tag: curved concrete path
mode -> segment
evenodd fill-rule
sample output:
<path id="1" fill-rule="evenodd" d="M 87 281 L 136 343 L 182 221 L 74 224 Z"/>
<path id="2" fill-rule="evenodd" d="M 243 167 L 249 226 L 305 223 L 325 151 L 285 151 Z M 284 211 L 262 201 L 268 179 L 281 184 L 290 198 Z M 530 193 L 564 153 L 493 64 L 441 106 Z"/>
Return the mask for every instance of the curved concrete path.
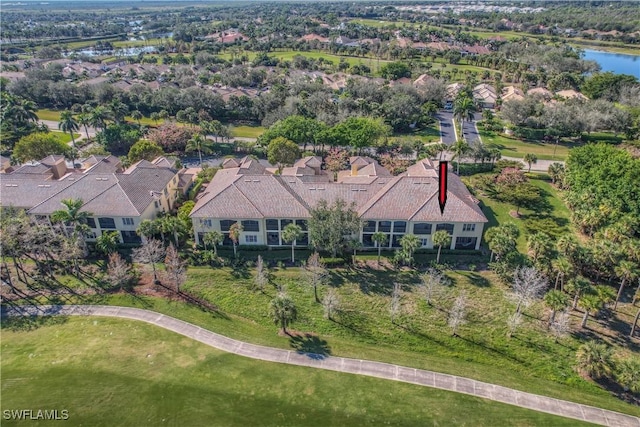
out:
<path id="1" fill-rule="evenodd" d="M 640 418 L 599 408 L 519 391 L 462 377 L 378 362 L 320 355 L 273 348 L 246 343 L 225 337 L 184 321 L 152 311 L 134 308 L 114 306 L 101 306 L 69 305 L 65 306 L 24 306 L 3 307 L 1 316 L 34 316 L 67 315 L 115 317 L 143 321 L 188 337 L 210 346 L 230 353 L 261 360 L 377 377 L 466 394 L 551 414 L 612 427 L 640 427 Z"/>

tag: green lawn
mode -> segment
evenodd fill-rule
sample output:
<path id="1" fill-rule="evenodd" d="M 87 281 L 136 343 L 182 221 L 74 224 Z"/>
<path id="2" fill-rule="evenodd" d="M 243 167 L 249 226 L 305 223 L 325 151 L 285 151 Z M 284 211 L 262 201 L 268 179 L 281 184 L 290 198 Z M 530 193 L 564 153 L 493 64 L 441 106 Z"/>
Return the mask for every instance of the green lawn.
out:
<path id="1" fill-rule="evenodd" d="M 233 137 L 257 138 L 264 133 L 266 129 L 261 126 L 257 126 L 239 125 L 241 126 L 230 125 L 230 130 Z"/>
<path id="2" fill-rule="evenodd" d="M 117 425 L 159 426 L 241 426 L 286 425 L 306 426 L 421 425 L 471 425 L 507 425 L 521 426 L 544 425 L 584 425 L 579 422 L 464 395 L 379 379 L 259 361 L 224 353 L 192 340 L 141 322 L 102 318 L 59 318 L 45 321 L 34 330 L 12 329 L 11 322 L 3 322 L 2 359 L 2 411 L 27 408 L 68 410 L 70 425 L 112 426 Z M 34 425 L 33 421 L 3 421 L 3 426 Z M 59 425 L 62 421 L 39 421 L 38 425 Z"/>
<path id="3" fill-rule="evenodd" d="M 59 121 L 60 119 L 60 114 L 61 112 L 57 110 L 45 109 L 39 109 L 36 113 L 39 119 L 42 120 Z"/>
<path id="4" fill-rule="evenodd" d="M 68 143 L 72 141 L 72 139 L 69 133 L 64 133 L 60 131 L 52 130 L 49 132 L 54 136 L 60 141 L 66 143 Z M 74 138 L 77 140 L 80 135 L 79 133 L 74 133 Z"/>
<path id="5" fill-rule="evenodd" d="M 108 304 L 141 307 L 168 314 L 230 337 L 258 344 L 289 349 L 296 344 L 277 334 L 277 329 L 267 315 L 269 303 L 276 293 L 275 285 L 285 289 L 298 306 L 299 320 L 291 326 L 294 330 L 315 334 L 324 345 L 308 347 L 310 351 L 329 351 L 334 355 L 382 361 L 469 377 L 526 391 L 639 415 L 640 409 L 624 403 L 592 383 L 584 380 L 574 371 L 573 362 L 580 341 L 575 337 L 564 339 L 556 344 L 545 328 L 546 313 L 540 302 L 526 310 L 525 324 L 510 340 L 506 336 L 506 320 L 515 308 L 503 298 L 507 287 L 499 284 L 492 272 L 448 272 L 453 285 L 429 307 L 414 286 L 420 281 L 415 271 L 374 270 L 369 268 L 332 270 L 329 283 L 339 294 L 343 302 L 342 313 L 333 321 L 324 319 L 322 306 L 314 302 L 312 289 L 304 285 L 301 269 L 295 268 L 273 270 L 273 280 L 263 293 L 251 289 L 253 272 L 249 269 L 213 269 L 206 267 L 190 267 L 188 280 L 183 288 L 215 304 L 219 309 L 218 313 L 206 312 L 184 303 L 137 295 L 117 294 L 65 299 L 67 303 L 78 302 Z M 452 337 L 447 324 L 447 313 L 456 295 L 464 291 L 471 302 L 467 323 L 459 332 L 461 338 Z M 403 284 L 403 314 L 394 326 L 389 316 L 390 292 L 395 282 Z M 320 299 L 328 291 L 326 284 L 319 289 Z M 578 325 L 580 313 L 574 313 L 573 325 Z"/>
<path id="6" fill-rule="evenodd" d="M 338 65 L 341 59 L 344 59 L 350 66 L 362 64 L 371 68 L 372 72 L 376 72 L 380 64 L 383 64 L 390 61 L 376 59 L 369 57 L 360 57 L 336 55 L 327 52 L 311 51 L 271 51 L 267 55 L 284 60 L 292 60 L 295 56 L 300 55 L 304 56 L 308 58 L 317 59 L 321 58 L 333 62 L 334 66 Z M 251 61 L 256 56 L 256 52 L 244 52 Z M 232 55 L 229 53 L 222 53 L 218 55 L 225 59 L 230 60 Z"/>
<path id="7" fill-rule="evenodd" d="M 510 138 L 494 132 L 484 130 L 480 125 L 478 129 L 483 142 L 487 144 L 491 144 L 497 146 L 500 150 L 503 156 L 523 158 L 525 154 L 530 153 L 536 154 L 537 158 L 543 160 L 563 160 L 567 157 L 569 150 L 576 144 L 565 143 L 561 142 L 557 147 L 554 143 L 538 142 L 527 142 L 519 140 L 515 138 Z"/>

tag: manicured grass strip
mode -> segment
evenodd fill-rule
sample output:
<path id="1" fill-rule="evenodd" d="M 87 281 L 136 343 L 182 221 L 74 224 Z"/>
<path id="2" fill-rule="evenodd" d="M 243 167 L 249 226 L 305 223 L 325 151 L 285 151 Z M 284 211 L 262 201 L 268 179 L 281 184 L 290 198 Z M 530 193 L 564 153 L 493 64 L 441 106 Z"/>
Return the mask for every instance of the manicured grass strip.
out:
<path id="1" fill-rule="evenodd" d="M 231 125 L 230 128 L 231 134 L 233 137 L 256 138 L 263 134 L 266 129 L 261 126 L 253 126 L 243 125 L 239 126 Z"/>
<path id="2" fill-rule="evenodd" d="M 54 121 L 58 122 L 60 119 L 60 114 L 61 112 L 57 110 L 43 109 L 39 109 L 36 113 L 39 119 L 42 120 L 47 120 Z"/>
<path id="3" fill-rule="evenodd" d="M 51 130 L 50 134 L 54 136 L 60 141 L 66 143 L 68 143 L 72 141 L 72 139 L 69 133 L 63 133 L 65 132 Z M 77 140 L 81 135 L 78 133 L 74 133 L 74 138 Z"/>
<path id="4" fill-rule="evenodd" d="M 483 142 L 487 144 L 493 144 L 499 148 L 503 156 L 523 158 L 528 153 L 535 154 L 540 160 L 564 160 L 567 156 L 569 151 L 575 144 L 560 143 L 557 147 L 553 143 L 539 142 L 527 142 L 519 140 L 515 138 L 509 138 L 496 133 L 484 130 L 479 125 L 478 129 Z"/>
<path id="5" fill-rule="evenodd" d="M 252 360 L 224 353 L 176 334 L 139 322 L 100 318 L 45 319 L 50 323 L 32 331 L 4 329 L 2 344 L 2 409 L 41 408 L 67 409 L 72 425 L 110 426 L 115 425 L 218 425 L 231 426 L 292 425 L 300 426 L 425 425 L 468 425 L 471 419 L 474 425 L 568 425 L 586 425 L 579 422 L 464 395 L 379 379 Z M 3 420 L 3 425 L 33 425 L 33 421 L 15 422 Z M 40 421 L 39 425 L 58 425 L 60 421 L 47 422 Z"/>

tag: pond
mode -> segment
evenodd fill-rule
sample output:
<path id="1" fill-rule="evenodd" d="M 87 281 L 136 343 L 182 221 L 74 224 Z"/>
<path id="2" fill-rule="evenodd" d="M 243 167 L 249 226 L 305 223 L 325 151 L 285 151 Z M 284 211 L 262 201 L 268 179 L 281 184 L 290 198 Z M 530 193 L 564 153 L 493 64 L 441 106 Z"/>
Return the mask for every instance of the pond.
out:
<path id="1" fill-rule="evenodd" d="M 601 67 L 603 72 L 606 71 L 610 71 L 619 74 L 625 74 L 632 75 L 640 79 L 640 55 L 632 55 L 607 52 L 585 49 L 583 59 L 596 61 Z"/>

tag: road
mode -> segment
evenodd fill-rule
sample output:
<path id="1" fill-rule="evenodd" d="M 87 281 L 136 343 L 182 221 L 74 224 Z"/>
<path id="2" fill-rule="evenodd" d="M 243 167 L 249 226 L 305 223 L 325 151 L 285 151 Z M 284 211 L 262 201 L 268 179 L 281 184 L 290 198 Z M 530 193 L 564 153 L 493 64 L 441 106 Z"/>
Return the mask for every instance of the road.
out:
<path id="1" fill-rule="evenodd" d="M 586 405 L 520 391 L 463 377 L 373 361 L 331 356 L 327 354 L 316 354 L 261 346 L 229 338 L 181 320 L 149 310 L 126 307 L 110 306 L 69 305 L 65 306 L 16 306 L 10 307 L 2 307 L 1 317 L 12 316 L 73 315 L 88 316 L 105 316 L 143 321 L 174 332 L 210 346 L 224 351 L 253 359 L 374 377 L 408 383 L 470 395 L 537 411 L 611 427 L 640 427 L 640 418 L 633 416 Z"/>

